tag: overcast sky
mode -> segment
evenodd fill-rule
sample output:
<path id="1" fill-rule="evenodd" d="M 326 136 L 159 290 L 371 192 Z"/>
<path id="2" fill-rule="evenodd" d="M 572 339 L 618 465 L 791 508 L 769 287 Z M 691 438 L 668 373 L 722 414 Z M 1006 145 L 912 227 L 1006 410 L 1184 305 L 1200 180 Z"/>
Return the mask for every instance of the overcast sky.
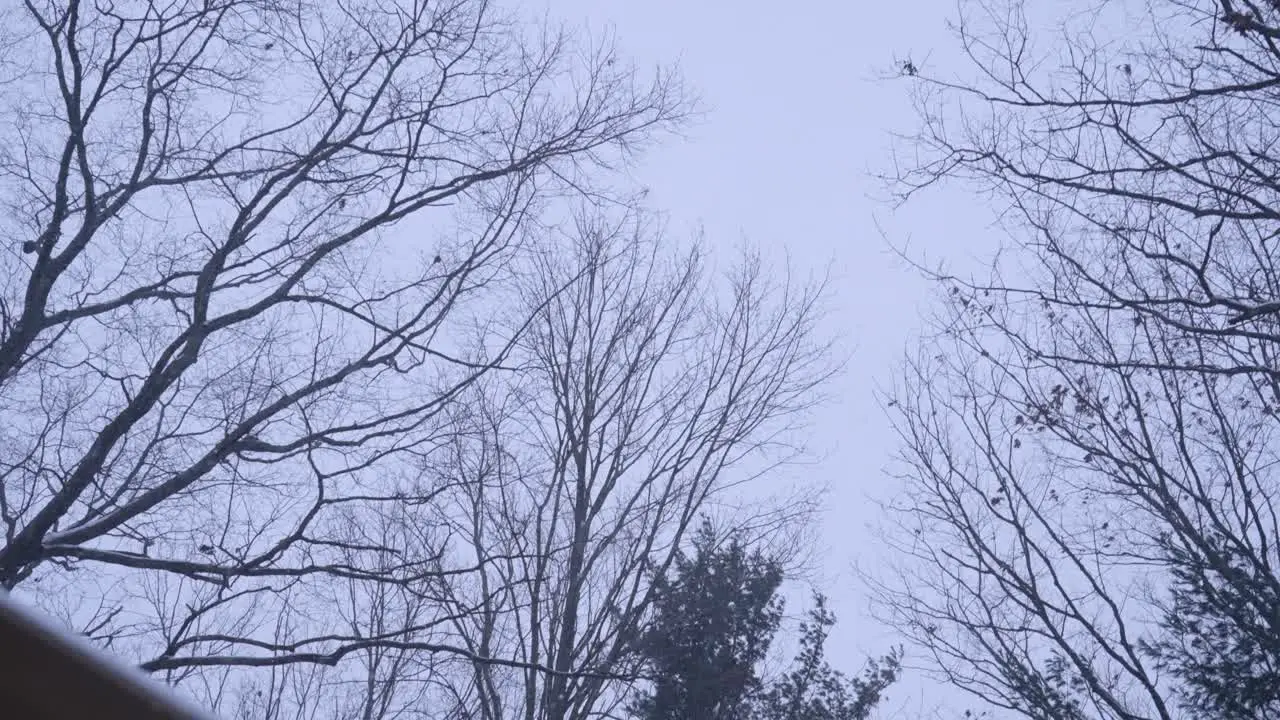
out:
<path id="1" fill-rule="evenodd" d="M 955 2 L 924 0 L 913 2 L 666 0 L 546 0 L 554 16 L 596 27 L 612 26 L 625 53 L 645 65 L 678 60 L 689 83 L 711 110 L 687 141 L 652 151 L 638 174 L 655 207 L 670 213 L 674 231 L 701 225 L 712 244 L 785 245 L 798 267 L 834 272 L 834 328 L 848 338 L 853 361 L 835 389 L 836 401 L 816 418 L 816 444 L 828 452 L 816 471 L 832 491 L 823 524 L 825 586 L 839 619 L 830 654 L 840 667 L 855 671 L 869 652 L 884 649 L 892 640 L 866 614 L 867 599 L 849 570 L 855 561 L 873 562 L 878 542 L 872 527 L 878 509 L 867 496 L 885 497 L 894 490 L 886 471 L 894 440 L 875 398 L 875 390 L 891 381 L 896 363 L 931 305 L 930 288 L 890 252 L 888 241 L 909 242 L 913 251 L 959 263 L 986 255 L 993 245 L 990 213 L 956 188 L 897 211 L 870 196 L 881 191 L 871 172 L 888 166 L 890 132 L 910 130 L 914 121 L 903 80 L 884 80 L 896 61 L 937 64 L 956 57 L 956 42 L 945 24 L 956 12 Z M 952 694 L 914 678 L 897 690 L 890 716 L 908 717 Z"/>

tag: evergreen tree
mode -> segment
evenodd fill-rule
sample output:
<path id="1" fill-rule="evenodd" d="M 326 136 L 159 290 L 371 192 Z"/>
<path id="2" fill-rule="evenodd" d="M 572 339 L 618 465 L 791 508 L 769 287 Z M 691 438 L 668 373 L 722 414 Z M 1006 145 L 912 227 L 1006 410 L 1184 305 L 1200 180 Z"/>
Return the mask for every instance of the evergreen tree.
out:
<path id="1" fill-rule="evenodd" d="M 672 574 L 655 579 L 654 616 L 641 637 L 640 650 L 648 662 L 654 685 L 630 706 L 637 720 L 865 720 L 881 699 L 884 691 L 898 677 L 900 656 L 896 651 L 871 663 L 863 676 L 852 679 L 831 667 L 825 659 L 825 643 L 835 619 L 820 594 L 800 629 L 800 650 L 790 670 L 772 682 L 764 682 L 757 669 L 768 652 L 782 619 L 783 601 L 777 594 L 784 575 L 779 562 L 756 551 L 749 551 L 737 538 L 723 544 L 706 524 L 695 535 L 692 555 L 678 555 Z"/>
<path id="2" fill-rule="evenodd" d="M 831 667 L 825 658 L 825 645 L 830 629 L 835 624 L 835 615 L 826 607 L 826 598 L 820 594 L 815 596 L 815 607 L 809 611 L 807 621 L 801 624 L 800 649 L 791 669 L 762 693 L 758 701 L 755 716 L 759 720 L 865 720 L 881 699 L 885 689 L 897 679 L 900 668 L 900 654 L 896 651 L 878 660 L 873 660 L 861 677 L 852 679 Z"/>
<path id="3" fill-rule="evenodd" d="M 722 546 L 712 528 L 705 523 L 694 536 L 692 554 L 677 557 L 672 575 L 656 578 L 654 617 L 640 639 L 641 652 L 648 658 L 654 682 L 652 690 L 638 699 L 631 709 L 640 720 L 740 720 L 748 715 L 750 704 L 761 684 L 755 668 L 765 656 L 782 618 L 783 602 L 776 594 L 784 576 L 779 562 L 758 552 L 749 552 L 737 538 Z"/>

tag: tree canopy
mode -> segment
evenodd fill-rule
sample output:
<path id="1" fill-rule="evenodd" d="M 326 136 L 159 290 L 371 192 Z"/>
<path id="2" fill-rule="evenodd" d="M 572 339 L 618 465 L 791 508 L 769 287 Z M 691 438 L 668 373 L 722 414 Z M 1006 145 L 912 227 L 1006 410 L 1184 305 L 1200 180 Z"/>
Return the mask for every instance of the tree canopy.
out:
<path id="1" fill-rule="evenodd" d="M 693 540 L 691 553 L 678 556 L 671 575 L 656 578 L 654 614 L 641 636 L 639 648 L 648 665 L 653 687 L 641 692 L 630 708 L 638 720 L 865 720 L 899 674 L 900 656 L 897 652 L 872 662 L 862 676 L 852 680 L 830 666 L 825 657 L 825 643 L 835 619 L 822 595 L 815 595 L 813 607 L 799 627 L 799 652 L 788 670 L 777 677 L 762 676 L 761 669 L 784 617 L 784 603 L 779 593 L 784 577 L 780 561 L 748 548 L 737 538 L 722 538 L 707 524 L 703 524 Z"/>
<path id="2" fill-rule="evenodd" d="M 1044 4 L 1001 1 L 962 3 L 956 37 L 970 64 L 958 77 L 923 62 L 904 73 L 920 110 L 920 130 L 905 140 L 919 161 L 888 178 L 904 201 L 940 183 L 956 183 L 992 201 L 1010 241 L 988 275 L 927 268 L 943 289 L 944 308 L 917 351 L 910 354 L 888 404 L 901 441 L 899 473 L 906 485 L 892 538 L 903 572 L 880 585 L 883 615 L 919 644 L 937 676 L 1012 714 L 1030 718 L 1262 720 L 1280 715 L 1280 533 L 1277 429 L 1280 283 L 1275 246 L 1280 209 L 1280 127 L 1275 110 L 1280 77 L 1280 3 L 1219 0 Z"/>

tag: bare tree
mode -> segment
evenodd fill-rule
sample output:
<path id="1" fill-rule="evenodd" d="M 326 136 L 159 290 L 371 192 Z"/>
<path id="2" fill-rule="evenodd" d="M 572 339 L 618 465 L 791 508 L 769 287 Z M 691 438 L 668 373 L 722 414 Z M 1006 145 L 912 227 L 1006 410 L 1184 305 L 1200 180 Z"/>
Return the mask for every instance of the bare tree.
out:
<path id="1" fill-rule="evenodd" d="M 0 34 L 1 131 L 0 190 L 5 246 L 0 249 L 0 487 L 0 584 L 64 616 L 73 626 L 158 672 L 196 687 L 230 667 L 328 663 L 402 650 L 472 653 L 462 648 L 417 644 L 415 602 L 385 609 L 366 604 L 346 627 L 334 626 L 335 596 L 374 598 L 443 572 L 440 560 L 382 528 L 384 519 L 432 499 L 401 461 L 437 439 L 424 430 L 478 377 L 501 361 L 515 335 L 489 343 L 497 351 L 479 355 L 454 329 L 480 309 L 489 287 L 507 280 L 535 219 L 566 193 L 593 192 L 593 177 L 681 118 L 688 105 L 671 76 L 645 83 L 611 52 L 503 15 L 487 1 L 344 0 L 324 3 L 229 0 L 85 2 L 52 0 L 8 7 Z M 211 687 L 208 700 L 222 703 L 225 684 Z"/>
<path id="2" fill-rule="evenodd" d="M 906 196 L 943 180 L 957 179 L 985 192 L 999 207 L 1018 246 L 986 281 L 962 280 L 935 273 L 947 286 L 948 307 L 889 401 L 903 442 L 904 512 L 896 542 L 903 574 L 882 586 L 886 615 L 928 651 L 934 670 L 993 704 L 1032 718 L 1267 718 L 1280 712 L 1280 608 L 1277 430 L 1280 277 L 1274 251 L 1280 210 L 1277 102 L 1280 97 L 1280 6 L 1274 3 L 1153 0 L 1148 3 L 1081 4 L 1052 17 L 1035 16 L 1023 2 L 970 4 L 956 29 L 981 79 L 959 82 L 920 66 L 905 80 L 917 87 L 924 129 L 909 140 L 924 160 L 894 178 Z"/>
<path id="3" fill-rule="evenodd" d="M 773 280 L 757 256 L 740 258 L 721 284 L 706 272 L 702 247 L 685 248 L 664 238 L 643 213 L 583 213 L 565 241 L 549 248 L 518 294 L 514 318 L 533 310 L 537 318 L 508 358 L 516 370 L 469 387 L 465 415 L 447 424 L 459 430 L 449 451 L 427 458 L 428 474 L 448 488 L 426 525 L 449 529 L 451 555 L 481 570 L 460 582 L 441 582 L 458 641 L 478 656 L 519 658 L 522 668 L 461 660 L 451 693 L 473 718 L 547 720 L 617 717 L 641 668 L 637 637 L 651 607 L 651 580 L 673 562 L 686 531 L 700 514 L 710 513 L 758 532 L 782 528 L 809 513 L 812 486 L 794 481 L 793 503 L 765 504 L 744 513 L 735 511 L 735 489 L 752 478 L 769 474 L 798 447 L 794 431 L 834 365 L 816 326 L 820 288 Z"/>

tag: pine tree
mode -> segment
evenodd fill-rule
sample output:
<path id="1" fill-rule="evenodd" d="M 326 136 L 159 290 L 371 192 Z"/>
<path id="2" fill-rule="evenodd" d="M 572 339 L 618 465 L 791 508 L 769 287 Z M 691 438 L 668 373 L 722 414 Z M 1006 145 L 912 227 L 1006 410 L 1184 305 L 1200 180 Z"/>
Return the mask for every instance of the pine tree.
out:
<path id="1" fill-rule="evenodd" d="M 759 666 L 767 655 L 782 618 L 784 604 L 778 593 L 784 575 L 780 562 L 757 551 L 750 551 L 736 538 L 723 544 L 707 524 L 694 536 L 692 555 L 678 555 L 672 574 L 655 579 L 655 612 L 640 639 L 639 649 L 648 661 L 653 686 L 640 694 L 630 708 L 637 720 L 865 720 L 898 675 L 901 657 L 897 651 L 870 663 L 863 675 L 852 679 L 831 667 L 825 658 L 825 644 L 835 620 L 822 595 L 815 595 L 815 605 L 800 627 L 800 650 L 789 671 L 770 683 L 759 677 Z"/>
<path id="2" fill-rule="evenodd" d="M 759 698 L 755 714 L 756 720 L 865 720 L 882 698 L 884 690 L 897 679 L 900 668 L 900 654 L 896 651 L 878 660 L 873 660 L 860 678 L 851 679 L 829 665 L 825 658 L 825 645 L 830 629 L 835 623 L 835 615 L 826 607 L 826 597 L 816 594 L 814 608 L 809 611 L 807 621 L 801 624 L 800 649 L 793 663 L 793 668 L 772 684 Z"/>
<path id="3" fill-rule="evenodd" d="M 776 595 L 784 576 L 779 562 L 758 552 L 749 552 L 737 538 L 722 545 L 711 527 L 705 523 L 695 535 L 692 554 L 678 556 L 672 576 L 655 578 L 655 605 L 653 619 L 641 637 L 640 650 L 648 658 L 654 680 L 652 689 L 638 698 L 631 708 L 639 720 L 741 720 L 749 714 L 750 704 L 761 685 L 755 668 L 765 656 L 782 618 L 783 601 Z"/>

